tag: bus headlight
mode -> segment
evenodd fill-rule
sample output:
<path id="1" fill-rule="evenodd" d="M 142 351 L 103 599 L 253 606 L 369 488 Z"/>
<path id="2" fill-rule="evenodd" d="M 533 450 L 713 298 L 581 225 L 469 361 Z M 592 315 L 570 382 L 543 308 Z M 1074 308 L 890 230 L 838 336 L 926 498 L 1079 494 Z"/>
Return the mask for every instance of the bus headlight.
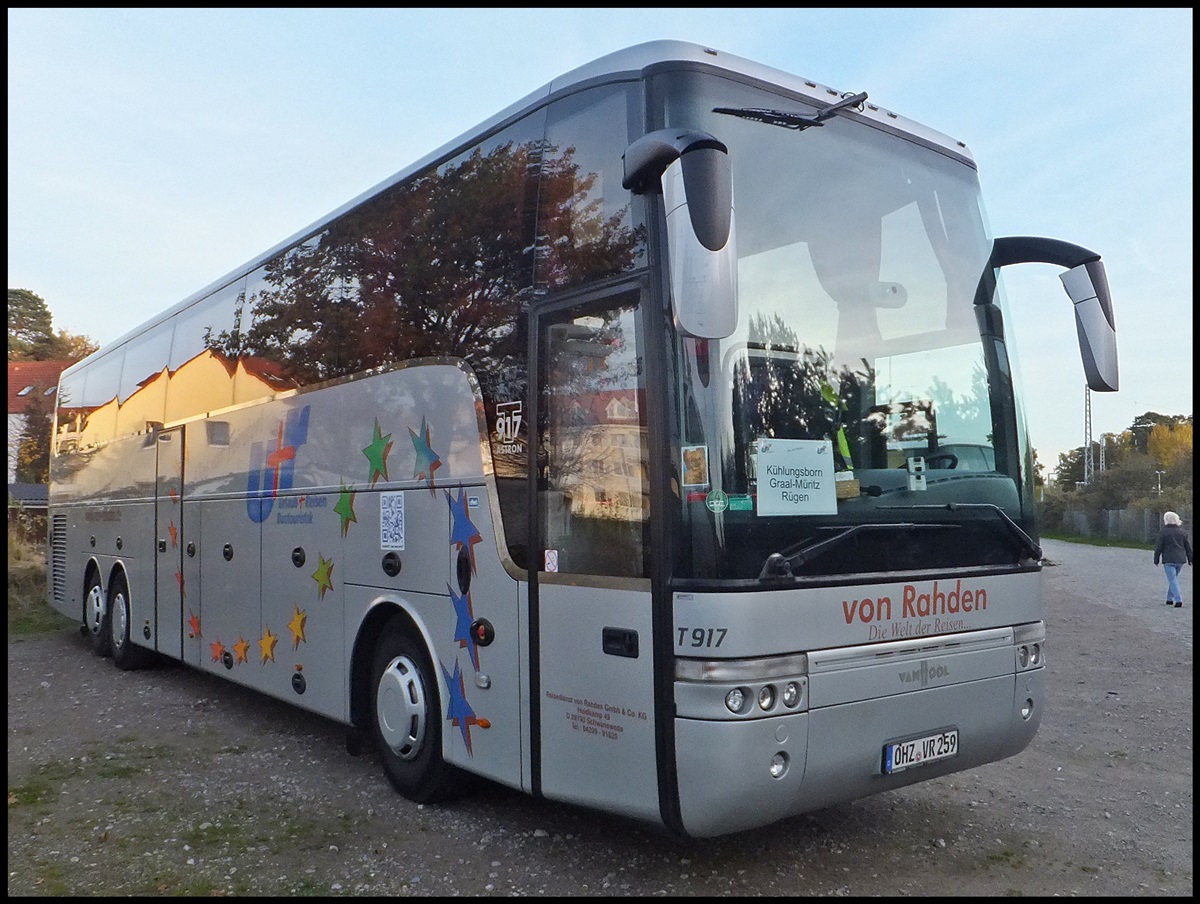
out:
<path id="1" fill-rule="evenodd" d="M 1029 666 L 1030 656 L 1029 647 L 1025 645 L 1021 645 L 1018 650 L 1018 657 L 1019 667 L 1023 669 Z"/>
<path id="2" fill-rule="evenodd" d="M 778 751 L 772 758 L 769 769 L 770 775 L 775 778 L 780 778 L 787 772 L 789 761 L 788 755 L 782 751 Z"/>
<path id="3" fill-rule="evenodd" d="M 801 693 L 799 682 L 792 681 L 787 683 L 784 688 L 782 695 L 782 700 L 785 706 L 789 708 L 795 707 L 799 702 Z"/>
<path id="4" fill-rule="evenodd" d="M 771 709 L 774 705 L 776 697 L 776 688 L 772 685 L 766 685 L 758 692 L 758 704 L 761 709 L 765 711 Z"/>
<path id="5" fill-rule="evenodd" d="M 745 694 L 741 688 L 734 688 L 727 693 L 725 697 L 725 703 L 727 708 L 732 712 L 737 713 L 741 711 L 745 703 Z"/>

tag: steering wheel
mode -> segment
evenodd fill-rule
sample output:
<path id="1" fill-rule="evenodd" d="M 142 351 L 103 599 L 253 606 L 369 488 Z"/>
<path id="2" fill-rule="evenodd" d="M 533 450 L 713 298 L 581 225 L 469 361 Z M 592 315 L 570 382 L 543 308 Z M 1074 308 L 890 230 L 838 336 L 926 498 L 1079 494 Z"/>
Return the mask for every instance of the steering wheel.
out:
<path id="1" fill-rule="evenodd" d="M 958 461 L 958 457 L 953 453 L 946 451 L 938 451 L 926 455 L 925 460 L 927 469 L 953 469 L 957 467 Z"/>

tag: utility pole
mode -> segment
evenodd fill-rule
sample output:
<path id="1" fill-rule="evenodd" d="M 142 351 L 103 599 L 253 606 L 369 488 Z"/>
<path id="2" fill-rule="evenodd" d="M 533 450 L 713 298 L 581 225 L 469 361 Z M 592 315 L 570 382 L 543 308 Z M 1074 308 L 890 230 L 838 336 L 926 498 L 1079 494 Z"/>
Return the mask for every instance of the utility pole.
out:
<path id="1" fill-rule="evenodd" d="M 1092 432 L 1090 386 L 1085 386 L 1085 426 L 1084 449 L 1084 485 L 1091 485 L 1094 476 L 1093 467 Z"/>

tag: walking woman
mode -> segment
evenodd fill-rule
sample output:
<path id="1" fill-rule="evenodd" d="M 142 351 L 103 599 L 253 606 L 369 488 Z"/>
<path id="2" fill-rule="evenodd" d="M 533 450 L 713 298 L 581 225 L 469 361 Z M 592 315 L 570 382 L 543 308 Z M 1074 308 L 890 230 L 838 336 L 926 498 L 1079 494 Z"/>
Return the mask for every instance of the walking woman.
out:
<path id="1" fill-rule="evenodd" d="M 1182 528 L 1179 515 L 1171 510 L 1163 514 L 1164 525 L 1159 533 L 1154 551 L 1154 562 L 1156 566 L 1162 561 L 1168 583 L 1166 605 L 1178 608 L 1182 607 L 1182 599 L 1178 580 L 1178 576 L 1184 564 L 1193 565 L 1193 551 L 1188 539 L 1186 531 Z"/>

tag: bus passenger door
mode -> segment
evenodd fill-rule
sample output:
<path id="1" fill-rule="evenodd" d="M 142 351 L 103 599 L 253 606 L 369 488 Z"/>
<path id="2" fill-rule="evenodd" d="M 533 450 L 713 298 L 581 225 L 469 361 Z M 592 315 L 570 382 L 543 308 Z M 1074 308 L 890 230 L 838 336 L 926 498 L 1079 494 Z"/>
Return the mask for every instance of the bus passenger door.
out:
<path id="1" fill-rule="evenodd" d="M 649 558 L 649 462 L 640 287 L 623 287 L 538 316 L 536 559 L 531 564 L 535 593 L 536 705 L 540 742 L 540 788 L 545 797 L 604 808 L 655 821 L 660 817 L 655 736 L 652 606 Z"/>
<path id="2" fill-rule="evenodd" d="M 183 427 L 158 432 L 156 436 L 157 457 L 155 499 L 155 583 L 156 587 L 154 648 L 160 652 L 175 659 L 182 659 L 183 611 L 185 593 L 184 564 L 183 507 L 182 503 L 183 481 L 184 431 Z"/>

